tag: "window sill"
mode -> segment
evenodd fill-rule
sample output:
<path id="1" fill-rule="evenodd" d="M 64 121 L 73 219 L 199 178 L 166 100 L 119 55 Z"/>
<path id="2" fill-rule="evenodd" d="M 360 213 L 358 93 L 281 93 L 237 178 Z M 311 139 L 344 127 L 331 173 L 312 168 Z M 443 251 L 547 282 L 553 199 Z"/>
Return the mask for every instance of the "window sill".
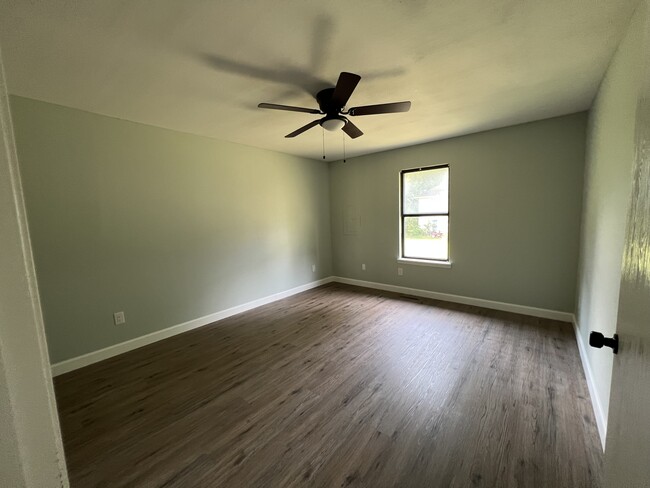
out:
<path id="1" fill-rule="evenodd" d="M 398 263 L 410 264 L 414 265 L 434 267 L 443 268 L 451 268 L 453 264 L 449 261 L 437 261 L 423 260 L 408 258 L 397 258 Z"/>

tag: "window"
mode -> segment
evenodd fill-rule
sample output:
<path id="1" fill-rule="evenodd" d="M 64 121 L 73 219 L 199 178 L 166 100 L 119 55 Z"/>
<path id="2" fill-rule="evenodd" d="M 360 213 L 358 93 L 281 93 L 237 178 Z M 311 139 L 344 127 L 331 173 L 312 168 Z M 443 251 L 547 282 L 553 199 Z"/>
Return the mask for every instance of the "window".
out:
<path id="1" fill-rule="evenodd" d="M 401 172 L 401 249 L 400 258 L 407 259 L 423 260 L 433 262 L 447 262 L 449 258 L 448 233 L 449 225 L 449 167 L 446 165 L 406 170 Z"/>

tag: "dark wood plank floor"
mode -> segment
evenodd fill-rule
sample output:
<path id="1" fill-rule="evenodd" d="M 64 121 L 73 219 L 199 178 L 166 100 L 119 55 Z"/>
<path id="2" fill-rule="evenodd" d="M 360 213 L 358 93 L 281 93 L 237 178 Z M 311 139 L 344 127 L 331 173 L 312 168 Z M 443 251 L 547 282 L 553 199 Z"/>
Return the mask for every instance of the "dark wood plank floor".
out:
<path id="1" fill-rule="evenodd" d="M 569 324 L 335 284 L 321 287 L 56 378 L 56 390 L 72 487 L 450 487 L 599 487 L 602 460 L 591 406 L 572 330 Z"/>

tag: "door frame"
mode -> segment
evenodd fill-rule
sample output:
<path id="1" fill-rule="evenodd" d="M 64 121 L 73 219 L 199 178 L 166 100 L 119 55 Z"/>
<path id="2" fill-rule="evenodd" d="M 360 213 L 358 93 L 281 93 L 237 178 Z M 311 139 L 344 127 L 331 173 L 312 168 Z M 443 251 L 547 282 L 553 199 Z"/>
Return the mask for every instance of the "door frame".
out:
<path id="1" fill-rule="evenodd" d="M 52 378 L 24 202 L 2 57 L 0 52 L 0 247 L 0 348 L 0 459 L 0 485 L 16 487 L 64 488 L 69 486 Z"/>

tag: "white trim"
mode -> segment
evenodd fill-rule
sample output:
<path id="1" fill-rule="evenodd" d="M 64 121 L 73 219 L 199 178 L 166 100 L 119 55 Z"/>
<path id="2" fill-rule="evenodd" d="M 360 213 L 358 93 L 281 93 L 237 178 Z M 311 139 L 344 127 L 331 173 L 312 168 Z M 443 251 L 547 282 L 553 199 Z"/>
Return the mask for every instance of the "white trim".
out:
<path id="1" fill-rule="evenodd" d="M 52 375 L 57 376 L 121 354 L 144 346 L 215 322 L 223 319 L 288 297 L 334 281 L 332 277 L 328 277 L 252 301 L 224 310 L 176 325 L 86 354 L 57 363 L 52 365 Z"/>
<path id="2" fill-rule="evenodd" d="M 411 288 L 393 285 L 340 277 L 334 277 L 333 281 L 341 283 L 393 292 L 451 302 L 477 306 L 492 309 L 522 314 L 530 316 L 562 321 L 571 323 L 573 319 L 572 313 L 558 311 L 526 306 L 469 297 Z"/>
<path id="3" fill-rule="evenodd" d="M 438 261 L 426 260 L 407 258 L 398 258 L 396 262 L 400 263 L 412 265 L 425 266 L 443 268 L 451 268 L 453 264 L 449 261 Z"/>
<path id="4" fill-rule="evenodd" d="M 49 359 L 25 205 L 4 66 L 0 55 L 0 195 L 0 219 L 2 223 L 0 268 L 2 272 L 0 279 L 0 387 L 1 394 L 0 445 L 0 477 L 6 486 L 68 487 L 69 483 Z"/>
<path id="5" fill-rule="evenodd" d="M 593 408 L 597 426 L 602 446 L 603 452 L 605 451 L 607 424 L 607 419 L 597 394 L 597 390 L 587 353 L 587 348 L 580 333 L 579 328 L 575 314 L 572 321 L 577 344 L 587 383 Z"/>

